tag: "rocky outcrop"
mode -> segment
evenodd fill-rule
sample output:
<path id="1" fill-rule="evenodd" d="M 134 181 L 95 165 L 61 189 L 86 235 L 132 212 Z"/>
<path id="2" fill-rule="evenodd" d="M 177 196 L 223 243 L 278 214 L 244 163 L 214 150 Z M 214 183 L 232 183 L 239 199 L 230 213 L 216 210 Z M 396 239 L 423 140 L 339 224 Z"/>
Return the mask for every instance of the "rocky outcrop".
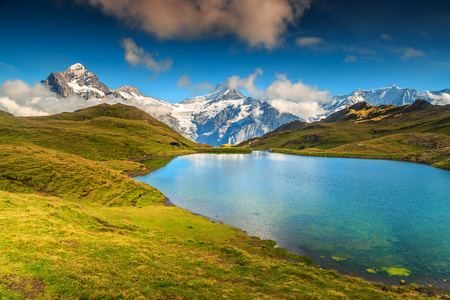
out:
<path id="1" fill-rule="evenodd" d="M 47 79 L 40 82 L 45 85 L 46 85 L 59 96 L 63 98 L 66 98 L 73 94 L 75 94 L 85 99 L 90 99 L 94 98 L 96 99 L 115 98 L 113 97 L 123 98 L 119 92 L 110 89 L 104 84 L 100 82 L 98 78 L 94 73 L 90 72 L 81 64 L 78 63 L 71 66 L 64 72 L 52 72 Z"/>
<path id="2" fill-rule="evenodd" d="M 126 93 L 132 95 L 134 95 L 138 97 L 144 97 L 136 87 L 129 85 L 124 85 L 116 89 L 115 90 L 115 91 L 120 92 Z"/>
<path id="3" fill-rule="evenodd" d="M 403 112 L 410 112 L 419 110 L 427 108 L 432 106 L 432 104 L 427 101 L 426 101 L 422 99 L 419 99 L 415 101 L 415 102 L 404 109 Z"/>
<path id="4" fill-rule="evenodd" d="M 40 82 L 43 84 L 49 87 L 51 91 L 55 92 L 55 93 L 61 97 L 66 98 L 70 96 L 70 95 L 74 93 L 73 89 L 69 86 L 65 80 L 65 77 L 63 72 L 52 72 L 48 77 L 48 78 Z"/>

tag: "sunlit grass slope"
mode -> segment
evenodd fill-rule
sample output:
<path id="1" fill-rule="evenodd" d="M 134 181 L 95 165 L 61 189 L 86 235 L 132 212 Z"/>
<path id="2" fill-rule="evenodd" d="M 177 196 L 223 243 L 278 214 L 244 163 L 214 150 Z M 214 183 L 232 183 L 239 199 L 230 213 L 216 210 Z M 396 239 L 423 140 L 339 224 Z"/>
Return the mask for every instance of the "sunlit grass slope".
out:
<path id="1" fill-rule="evenodd" d="M 59 197 L 31 194 L 0 192 L 0 248 L 2 255 L 0 259 L 0 298 L 11 299 L 218 299 L 226 298 L 235 299 L 415 299 L 422 298 L 409 287 L 388 287 L 354 278 L 342 276 L 333 271 L 322 270 L 299 262 L 303 258 L 292 255 L 290 263 L 285 260 L 290 256 L 274 247 L 272 243 L 249 237 L 234 228 L 213 222 L 173 206 L 152 205 L 141 208 L 131 207 L 108 207 L 101 205 L 70 201 Z"/>
<path id="2" fill-rule="evenodd" d="M 273 149 L 274 152 L 290 154 L 305 155 L 322 156 L 362 158 L 389 159 L 407 161 L 431 165 L 440 168 L 450 170 L 450 137 L 444 134 L 424 133 L 409 133 L 407 134 L 396 134 L 361 142 L 342 145 L 331 149 L 325 150 L 314 148 L 310 148 L 302 150 L 298 150 L 278 148 Z"/>
<path id="3" fill-rule="evenodd" d="M 319 152 L 324 156 L 328 153 L 332 155 L 351 156 L 382 156 L 386 158 L 399 159 L 430 164 L 440 167 L 449 169 L 450 125 L 450 107 L 426 105 L 422 108 L 423 102 L 419 101 L 415 104 L 401 107 L 389 105 L 375 107 L 364 103 L 356 105 L 330 116 L 323 122 L 312 123 L 293 130 L 277 131 L 271 132 L 260 138 L 251 139 L 239 145 L 258 150 L 276 149 L 277 152 L 301 154 L 306 155 Z"/>
<path id="4" fill-rule="evenodd" d="M 146 113 L 134 107 L 121 104 L 111 105 L 104 104 L 71 113 L 64 113 L 52 116 L 19 118 L 4 113 L 0 114 L 0 143 L 23 145 L 32 144 L 47 148 L 78 155 L 82 157 L 97 160 L 163 156 L 174 155 L 192 152 L 201 145 L 186 139 L 163 123 L 158 121 Z"/>
<path id="5" fill-rule="evenodd" d="M 132 112 L 133 108 L 114 106 L 99 106 L 107 110 L 108 114 L 96 107 L 72 114 L 35 118 L 18 118 L 0 111 L 0 299 L 280 299 L 422 299 L 413 287 L 390 287 L 345 276 L 313 266 L 308 258 L 288 253 L 271 241 L 263 241 L 223 224 L 215 223 L 179 208 L 165 205 L 165 196 L 153 187 L 133 180 L 128 175 L 146 170 L 146 166 L 128 158 L 155 156 L 165 156 L 161 162 L 149 163 L 151 167 L 168 163 L 167 156 L 193 152 L 198 145 L 183 138 L 164 125 L 122 111 Z"/>
<path id="6" fill-rule="evenodd" d="M 0 145 L 0 190 L 23 193 L 32 193 L 37 192 L 52 195 L 79 202 L 96 203 L 104 205 L 141 206 L 150 202 L 163 202 L 165 198 L 162 193 L 146 184 L 131 179 L 123 172 L 106 167 L 102 163 L 89 160 L 76 156 L 42 148 L 34 147 L 6 145 Z M 127 168 L 134 167 L 136 172 L 144 167 L 137 163 L 132 163 L 122 167 Z"/>

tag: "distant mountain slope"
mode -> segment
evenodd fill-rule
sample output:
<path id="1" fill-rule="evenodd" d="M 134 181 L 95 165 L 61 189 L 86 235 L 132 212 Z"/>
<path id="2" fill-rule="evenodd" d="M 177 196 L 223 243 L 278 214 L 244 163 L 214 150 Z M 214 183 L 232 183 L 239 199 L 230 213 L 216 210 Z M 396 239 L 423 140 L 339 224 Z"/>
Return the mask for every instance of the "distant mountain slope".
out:
<path id="1" fill-rule="evenodd" d="M 31 144 L 72 154 L 76 154 L 82 157 L 92 159 L 118 159 L 151 156 L 171 155 L 177 153 L 188 152 L 200 147 L 197 143 L 190 141 L 176 132 L 167 125 L 155 119 L 146 113 L 134 107 L 121 104 L 112 105 L 106 104 L 96 106 L 74 112 L 41 117 L 16 117 L 6 114 L 0 114 L 0 144 L 27 145 Z"/>
<path id="2" fill-rule="evenodd" d="M 306 126 L 309 123 L 304 122 L 300 120 L 295 120 L 286 123 L 275 129 L 266 134 L 267 135 L 274 134 L 280 132 L 293 130 L 300 129 Z"/>
<path id="3" fill-rule="evenodd" d="M 236 144 L 251 137 L 261 135 L 289 121 L 299 119 L 294 115 L 286 113 L 281 113 L 266 102 L 243 96 L 238 89 L 232 87 L 228 79 L 224 82 L 218 84 L 209 94 L 188 99 L 179 104 L 178 103 L 171 114 L 180 121 L 182 130 L 187 133 L 190 138 L 198 142 L 205 143 L 215 146 L 223 144 Z"/>
<path id="4" fill-rule="evenodd" d="M 296 115 L 289 113 L 282 113 L 267 102 L 244 96 L 228 79 L 223 82 L 218 83 L 212 91 L 204 95 L 191 98 L 175 104 L 144 95 L 135 87 L 127 85 L 112 90 L 99 81 L 98 77 L 80 64 L 75 64 L 63 72 L 53 72 L 42 83 L 46 85 L 60 97 L 65 98 L 75 95 L 85 99 L 96 99 L 101 101 L 129 103 L 142 109 L 164 123 L 191 140 L 216 146 L 223 144 L 236 144 L 253 137 L 261 136 L 288 122 L 300 119 Z M 331 102 L 323 105 L 323 109 L 328 112 L 326 116 L 344 109 L 357 103 L 366 102 L 371 105 L 402 105 L 411 104 L 419 98 L 438 104 L 443 95 L 450 97 L 450 90 L 422 93 L 411 88 L 403 89 L 391 84 L 390 87 L 371 90 L 363 90 L 359 89 L 348 95 L 338 95 L 333 97 Z"/>
<path id="5" fill-rule="evenodd" d="M 399 133 L 440 133 L 450 136 L 450 106 L 434 106 L 423 100 L 418 100 L 413 105 L 398 106 L 388 105 L 372 106 L 364 102 L 359 103 L 331 115 L 321 122 L 315 122 L 294 130 L 287 129 L 266 135 L 260 138 L 254 138 L 239 145 L 262 150 L 272 148 L 301 149 L 313 148 L 324 149 L 331 149 L 341 145 L 363 141 Z"/>
<path id="6" fill-rule="evenodd" d="M 297 116 L 287 113 L 281 113 L 266 102 L 246 97 L 236 88 L 231 86 L 229 79 L 217 84 L 215 88 L 208 94 L 191 98 L 175 104 L 142 95 L 136 87 L 130 86 L 122 86 L 114 90 L 101 83 L 96 75 L 86 70 L 82 64 L 75 64 L 63 72 L 54 72 L 42 83 L 47 86 L 61 98 L 66 98 L 72 95 L 77 95 L 85 99 L 97 99 L 125 101 L 133 101 L 133 104 L 144 110 L 180 133 L 194 141 L 209 144 L 213 146 L 218 146 L 222 144 L 235 144 L 254 136 L 261 135 L 285 123 L 299 118 Z"/>
<path id="7" fill-rule="evenodd" d="M 71 66 L 64 72 L 52 72 L 47 79 L 41 82 L 49 86 L 51 90 L 64 97 L 68 97 L 70 95 L 75 93 L 86 99 L 93 98 L 104 98 L 109 96 L 116 97 L 120 97 L 119 93 L 108 88 L 105 84 L 101 83 L 96 75 L 85 69 L 83 65 L 78 63 Z"/>
<path id="8" fill-rule="evenodd" d="M 333 101 L 325 107 L 331 113 L 335 112 L 360 102 L 366 102 L 371 105 L 375 106 L 386 105 L 393 105 L 400 106 L 414 103 L 418 99 L 423 99 L 429 102 L 433 102 L 432 97 L 438 98 L 443 94 L 450 94 L 450 90 L 448 89 L 432 92 L 427 92 L 423 93 L 411 88 L 400 88 L 393 84 L 389 87 L 370 90 L 365 90 L 359 89 L 347 95 L 339 95 L 333 96 Z M 434 101 L 438 104 L 445 104 L 440 101 Z"/>

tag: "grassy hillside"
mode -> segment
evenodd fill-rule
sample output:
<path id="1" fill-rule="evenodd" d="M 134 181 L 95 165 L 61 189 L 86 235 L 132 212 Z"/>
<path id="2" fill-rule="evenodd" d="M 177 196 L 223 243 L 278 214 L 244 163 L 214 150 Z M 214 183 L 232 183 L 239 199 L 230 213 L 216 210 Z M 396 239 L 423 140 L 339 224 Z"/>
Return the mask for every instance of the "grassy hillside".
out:
<path id="1" fill-rule="evenodd" d="M 146 166 L 129 158 L 165 156 L 160 161 L 152 162 L 147 166 L 164 165 L 170 159 L 166 156 L 194 152 L 198 145 L 183 138 L 164 125 L 127 106 L 100 106 L 70 114 L 36 118 L 18 118 L 0 111 L 0 299 L 293 299 L 426 299 L 418 291 L 425 291 L 417 286 L 391 287 L 342 275 L 313 266 L 308 258 L 288 253 L 271 241 L 263 241 L 223 224 L 215 223 L 179 208 L 165 205 L 165 196 L 153 187 L 129 178 L 129 174 L 146 170 Z"/>
<path id="2" fill-rule="evenodd" d="M 423 299 L 428 297 L 418 295 L 415 287 L 387 287 L 381 284 L 367 282 L 360 279 L 343 276 L 302 263 L 303 258 L 287 254 L 279 248 L 273 248 L 273 243 L 249 237 L 240 231 L 226 225 L 215 223 L 174 206 L 152 205 L 140 208 L 132 207 L 108 207 L 101 205 L 70 201 L 63 198 L 43 195 L 0 192 L 0 248 L 2 252 L 0 263 L 0 298 L 13 299 L 216 299 L 224 298 L 243 299 Z"/>
<path id="3" fill-rule="evenodd" d="M 309 155 L 320 152 L 321 155 L 344 156 L 348 154 L 353 157 L 358 156 L 385 156 L 386 158 L 399 159 L 425 163 L 449 169 L 450 125 L 450 106 L 433 106 L 419 101 L 412 105 L 398 107 L 398 106 L 387 105 L 376 107 L 364 103 L 360 103 L 330 116 L 322 122 L 317 122 L 292 130 L 280 131 L 276 130 L 267 134 L 260 138 L 251 139 L 239 145 L 257 150 L 265 150 L 272 148 L 279 152 Z M 287 123 L 284 128 L 290 128 Z"/>
<path id="4" fill-rule="evenodd" d="M 16 146 L 8 145 L 0 145 L 0 190 L 19 193 L 36 193 L 51 195 L 78 202 L 93 203 L 111 206 L 141 206 L 146 203 L 164 201 L 164 195 L 157 190 L 145 184 L 131 179 L 124 173 L 97 162 L 85 159 L 77 156 L 37 147 Z M 130 162 L 122 168 L 137 171 L 144 169 L 142 165 Z"/>
<path id="5" fill-rule="evenodd" d="M 52 116 L 19 118 L 5 114 L 0 115 L 0 144 L 6 144 L 25 145 L 34 144 L 45 148 L 78 155 L 85 158 L 97 160 L 104 159 L 119 159 L 139 157 L 149 157 L 175 155 L 192 152 L 200 145 L 185 138 L 163 123 L 158 121 L 144 112 L 134 107 L 121 104 L 111 105 L 104 104 L 81 110 L 74 113 L 64 113 Z"/>

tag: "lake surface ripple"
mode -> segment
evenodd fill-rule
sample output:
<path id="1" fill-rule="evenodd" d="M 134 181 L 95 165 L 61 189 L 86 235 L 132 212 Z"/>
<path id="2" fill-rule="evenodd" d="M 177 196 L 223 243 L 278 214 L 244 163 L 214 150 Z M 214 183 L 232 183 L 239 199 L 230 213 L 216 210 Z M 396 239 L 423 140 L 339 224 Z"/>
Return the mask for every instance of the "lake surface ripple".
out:
<path id="1" fill-rule="evenodd" d="M 147 175 L 135 178 L 161 190 L 175 205 L 205 216 L 214 221 L 222 220 L 227 224 L 234 226 L 263 239 L 271 239 L 291 252 L 311 257 L 316 264 L 337 270 L 341 273 L 359 276 L 369 280 L 396 283 L 401 279 L 422 284 L 428 283 L 449 287 L 438 278 L 450 278 L 450 172 L 418 164 L 390 161 L 296 156 L 257 151 L 249 155 L 239 154 L 199 154 L 177 157 L 166 166 Z"/>

